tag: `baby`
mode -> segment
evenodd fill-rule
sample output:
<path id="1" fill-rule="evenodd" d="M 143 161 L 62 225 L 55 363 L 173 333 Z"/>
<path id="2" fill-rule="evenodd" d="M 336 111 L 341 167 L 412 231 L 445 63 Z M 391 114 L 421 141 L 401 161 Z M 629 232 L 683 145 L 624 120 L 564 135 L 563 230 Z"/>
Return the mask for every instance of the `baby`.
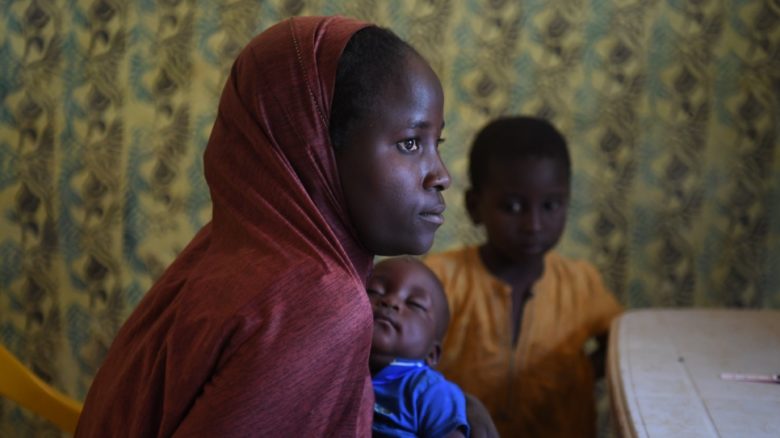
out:
<path id="1" fill-rule="evenodd" d="M 431 367 L 437 365 L 441 352 L 441 343 L 449 322 L 449 308 L 441 284 L 433 273 L 421 262 L 411 257 L 398 257 L 384 260 L 377 264 L 367 282 L 367 288 L 374 314 L 374 327 L 370 361 L 370 367 L 376 399 L 374 410 L 373 437 L 408 436 L 465 437 L 469 434 L 464 393 Z"/>

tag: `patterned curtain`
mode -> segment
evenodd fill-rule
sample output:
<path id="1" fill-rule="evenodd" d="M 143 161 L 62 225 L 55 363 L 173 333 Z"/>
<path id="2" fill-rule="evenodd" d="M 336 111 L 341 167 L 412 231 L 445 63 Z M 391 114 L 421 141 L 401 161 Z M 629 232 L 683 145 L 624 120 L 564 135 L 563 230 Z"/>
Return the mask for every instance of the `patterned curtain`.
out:
<path id="1" fill-rule="evenodd" d="M 72 396 L 82 399 L 119 326 L 149 287 L 212 213 L 201 160 L 225 77 L 238 50 L 257 32 L 290 15 L 344 14 L 379 22 L 411 41 L 439 72 L 445 89 L 447 125 L 442 153 L 453 175 L 446 224 L 438 234 L 434 251 L 477 241 L 480 237 L 463 212 L 466 152 L 475 131 L 494 116 L 523 113 L 550 118 L 568 137 L 574 161 L 573 200 L 561 252 L 595 262 L 618 297 L 629 307 L 678 306 L 780 307 L 780 4 L 771 0 L 391 0 L 387 1 L 259 0 L 89 0 L 0 1 L 0 341 L 45 379 Z M 57 435 L 51 426 L 6 402 L 0 404 L 0 436 Z"/>

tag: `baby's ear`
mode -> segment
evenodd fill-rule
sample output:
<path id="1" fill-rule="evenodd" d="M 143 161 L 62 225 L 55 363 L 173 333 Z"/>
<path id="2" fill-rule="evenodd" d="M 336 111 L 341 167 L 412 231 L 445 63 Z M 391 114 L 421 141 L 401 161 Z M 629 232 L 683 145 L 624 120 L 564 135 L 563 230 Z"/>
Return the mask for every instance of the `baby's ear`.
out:
<path id="1" fill-rule="evenodd" d="M 440 341 L 435 341 L 425 360 L 428 365 L 432 368 L 435 368 L 438 364 L 440 359 L 441 351 L 441 345 Z"/>
<path id="2" fill-rule="evenodd" d="M 472 187 L 465 191 L 464 196 L 465 206 L 471 220 L 474 225 L 480 225 L 482 221 L 480 216 L 478 207 L 479 201 L 479 196 Z"/>

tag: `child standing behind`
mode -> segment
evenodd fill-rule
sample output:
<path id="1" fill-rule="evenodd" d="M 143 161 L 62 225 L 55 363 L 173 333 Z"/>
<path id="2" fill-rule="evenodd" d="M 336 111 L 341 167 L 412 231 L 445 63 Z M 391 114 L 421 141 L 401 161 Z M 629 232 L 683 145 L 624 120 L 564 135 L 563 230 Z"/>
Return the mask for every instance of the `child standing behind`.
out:
<path id="1" fill-rule="evenodd" d="M 555 128 L 544 120 L 526 117 L 513 117 L 492 121 L 477 135 L 470 154 L 469 175 L 472 187 L 466 192 L 466 206 L 473 223 L 485 227 L 487 238 L 485 244 L 427 256 L 425 261 L 443 282 L 452 316 L 439 367 L 445 376 L 482 401 L 490 411 L 501 437 L 583 437 L 595 435 L 594 373 L 603 375 L 603 351 L 610 321 L 623 310 L 605 287 L 596 269 L 588 262 L 568 260 L 553 250 L 564 229 L 570 190 L 570 160 L 565 140 Z M 600 350 L 590 357 L 583 349 L 591 337 L 600 338 Z"/>
<path id="2" fill-rule="evenodd" d="M 460 389 L 430 367 L 437 365 L 441 351 L 441 341 L 447 329 L 449 311 L 440 282 L 425 265 L 410 256 L 383 260 L 377 264 L 367 282 L 367 288 L 374 315 L 374 328 L 370 358 L 370 370 L 375 393 L 373 437 L 467 437 L 469 429 L 466 417 L 466 401 Z"/>

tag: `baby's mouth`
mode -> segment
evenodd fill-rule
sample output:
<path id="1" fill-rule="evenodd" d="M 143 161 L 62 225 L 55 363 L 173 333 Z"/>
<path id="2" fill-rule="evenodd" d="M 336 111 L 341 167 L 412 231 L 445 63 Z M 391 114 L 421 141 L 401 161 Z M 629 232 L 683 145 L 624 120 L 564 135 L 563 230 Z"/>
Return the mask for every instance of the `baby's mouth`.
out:
<path id="1" fill-rule="evenodd" d="M 379 324 L 386 325 L 391 327 L 395 330 L 398 330 L 398 325 L 396 321 L 391 317 L 380 312 L 376 312 L 374 316 L 374 322 Z"/>

